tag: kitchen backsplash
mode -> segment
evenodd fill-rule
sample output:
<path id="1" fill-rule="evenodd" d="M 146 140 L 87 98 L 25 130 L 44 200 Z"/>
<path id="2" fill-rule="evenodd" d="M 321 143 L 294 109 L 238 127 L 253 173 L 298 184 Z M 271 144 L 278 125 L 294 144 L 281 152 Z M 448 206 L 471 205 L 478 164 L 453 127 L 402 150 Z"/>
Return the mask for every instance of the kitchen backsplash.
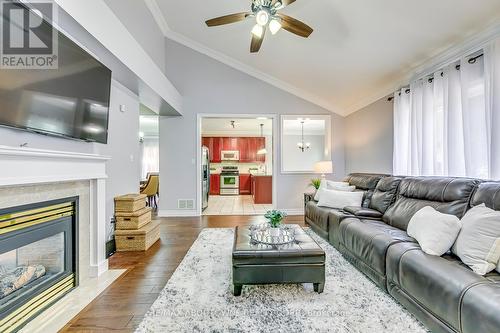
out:
<path id="1" fill-rule="evenodd" d="M 238 162 L 231 163 L 225 162 L 227 163 L 210 163 L 210 174 L 217 174 L 221 172 L 223 166 L 238 166 L 239 172 L 242 174 L 246 174 L 255 173 L 271 175 L 272 170 L 266 170 L 266 166 L 265 163 L 236 163 Z"/>

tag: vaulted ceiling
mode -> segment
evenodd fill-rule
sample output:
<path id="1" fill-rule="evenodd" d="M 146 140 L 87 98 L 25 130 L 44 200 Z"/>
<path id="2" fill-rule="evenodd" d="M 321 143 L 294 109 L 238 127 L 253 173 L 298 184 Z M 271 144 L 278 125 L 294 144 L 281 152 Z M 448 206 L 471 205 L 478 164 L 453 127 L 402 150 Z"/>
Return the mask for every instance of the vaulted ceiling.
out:
<path id="1" fill-rule="evenodd" d="M 249 11 L 251 0 L 205 0 L 201 1 L 145 0 L 147 4 L 155 1 L 168 27 L 179 39 L 199 45 L 229 61 L 300 96 L 339 114 L 347 114 L 387 94 L 405 79 L 410 71 L 419 64 L 476 33 L 500 22 L 500 0 L 341 0 L 298 0 L 281 11 L 286 14 L 301 20 L 314 28 L 313 34 L 306 40 L 282 30 L 276 35 L 267 34 L 260 52 L 256 54 L 249 54 L 250 30 L 255 23 L 253 19 L 224 26 L 209 28 L 204 23 L 207 19 L 231 13 Z"/>

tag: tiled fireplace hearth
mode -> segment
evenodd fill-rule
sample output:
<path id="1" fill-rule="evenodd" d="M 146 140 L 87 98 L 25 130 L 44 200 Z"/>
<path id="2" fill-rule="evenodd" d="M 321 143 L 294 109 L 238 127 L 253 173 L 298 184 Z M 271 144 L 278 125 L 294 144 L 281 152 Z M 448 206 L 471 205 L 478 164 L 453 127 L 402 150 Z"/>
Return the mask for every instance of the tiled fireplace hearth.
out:
<path id="1" fill-rule="evenodd" d="M 0 146 L 0 332 L 16 330 L 25 324 L 24 320 L 35 319 L 24 328 L 28 331 L 40 331 L 57 330 L 58 325 L 48 324 L 55 317 L 65 315 L 64 320 L 71 318 L 69 308 L 89 294 L 85 288 L 94 291 L 88 284 L 99 284 L 98 276 L 107 276 L 108 264 L 105 258 L 106 227 L 105 214 L 105 203 L 106 157 L 95 155 Z M 80 299 L 71 299 L 72 295 L 79 295 Z M 66 302 L 62 310 L 57 307 Z M 72 311 L 79 311 L 75 306 Z M 37 316 L 45 308 L 44 312 Z"/>

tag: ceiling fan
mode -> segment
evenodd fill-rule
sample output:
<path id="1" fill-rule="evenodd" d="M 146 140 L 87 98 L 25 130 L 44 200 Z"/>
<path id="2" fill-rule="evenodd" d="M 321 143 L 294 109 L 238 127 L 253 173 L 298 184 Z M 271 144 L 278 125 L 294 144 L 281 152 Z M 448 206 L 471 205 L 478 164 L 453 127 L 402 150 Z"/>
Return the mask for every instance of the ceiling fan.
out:
<path id="1" fill-rule="evenodd" d="M 211 27 L 234 23 L 253 17 L 256 21 L 256 25 L 252 28 L 252 37 L 250 49 L 251 53 L 259 52 L 268 26 L 270 31 L 274 35 L 282 28 L 296 35 L 306 38 L 313 32 L 312 28 L 298 20 L 278 12 L 283 8 L 297 0 L 252 0 L 251 8 L 251 12 L 245 12 L 232 14 L 219 17 L 212 19 L 206 21 L 207 26 Z"/>

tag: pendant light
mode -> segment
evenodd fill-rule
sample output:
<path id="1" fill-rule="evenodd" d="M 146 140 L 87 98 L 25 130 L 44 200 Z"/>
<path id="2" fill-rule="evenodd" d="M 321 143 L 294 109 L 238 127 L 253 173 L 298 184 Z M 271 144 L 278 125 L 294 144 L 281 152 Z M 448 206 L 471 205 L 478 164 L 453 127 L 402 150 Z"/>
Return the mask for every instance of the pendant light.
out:
<path id="1" fill-rule="evenodd" d="M 301 142 L 298 142 L 297 145 L 298 149 L 302 151 L 303 152 L 308 149 L 310 149 L 311 144 L 309 143 L 305 143 L 304 134 L 304 125 L 305 121 L 303 120 L 301 120 Z"/>
<path id="2" fill-rule="evenodd" d="M 264 148 L 263 146 L 262 148 L 258 150 L 257 155 L 263 155 L 267 154 L 267 150 L 264 144 Z M 263 128 L 264 124 L 260 124 L 261 137 L 264 137 L 263 132 Z"/>

